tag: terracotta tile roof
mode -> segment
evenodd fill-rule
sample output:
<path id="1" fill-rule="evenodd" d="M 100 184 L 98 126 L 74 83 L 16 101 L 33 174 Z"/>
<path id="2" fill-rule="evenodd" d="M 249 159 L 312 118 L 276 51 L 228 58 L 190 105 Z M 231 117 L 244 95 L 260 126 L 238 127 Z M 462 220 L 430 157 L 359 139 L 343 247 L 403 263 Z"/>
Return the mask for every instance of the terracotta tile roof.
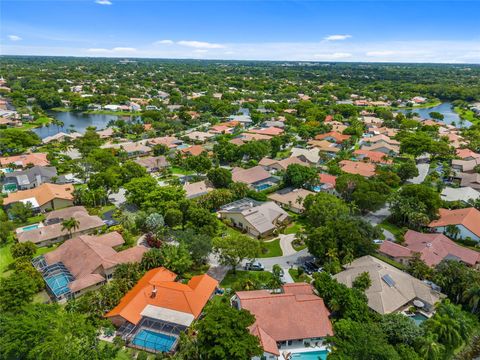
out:
<path id="1" fill-rule="evenodd" d="M 151 146 L 160 145 L 164 145 L 170 148 L 174 148 L 178 146 L 182 141 L 173 136 L 167 136 L 163 137 L 151 138 L 145 140 L 145 143 Z"/>
<path id="2" fill-rule="evenodd" d="M 378 250 L 379 252 L 396 258 L 399 257 L 403 257 L 408 258 L 413 256 L 413 255 L 412 251 L 408 248 L 392 241 L 383 241 Z"/>
<path id="3" fill-rule="evenodd" d="M 193 156 L 197 156 L 201 154 L 205 151 L 207 150 L 200 145 L 194 145 L 187 148 L 182 149 L 181 152 L 185 154 L 189 154 Z"/>
<path id="4" fill-rule="evenodd" d="M 317 140 L 320 140 L 332 138 L 333 139 L 338 143 L 342 143 L 347 140 L 352 136 L 348 135 L 344 135 L 334 131 L 330 132 L 328 132 L 323 134 L 319 134 L 315 136 L 316 141 Z"/>
<path id="5" fill-rule="evenodd" d="M 51 163 L 47 159 L 47 153 L 33 153 L 29 154 L 26 154 L 14 156 L 4 157 L 0 157 L 0 166 L 8 166 L 8 164 L 13 163 L 19 166 L 24 167 L 28 164 L 32 164 L 35 166 L 47 166 Z"/>
<path id="6" fill-rule="evenodd" d="M 382 134 L 374 136 L 365 138 L 362 139 L 362 142 L 367 143 L 375 144 L 379 142 L 383 142 L 392 145 L 400 145 L 400 143 L 396 140 L 390 138 L 390 137 L 383 134 Z"/>
<path id="7" fill-rule="evenodd" d="M 168 309 L 184 313 L 190 314 L 197 318 L 218 284 L 216 280 L 205 274 L 192 277 L 192 279 L 186 284 L 175 282 L 176 274 L 162 267 L 149 270 L 128 293 L 123 297 L 118 305 L 104 316 L 109 317 L 120 316 L 131 323 L 136 324 L 140 321 L 142 317 L 141 313 L 148 305 L 152 305 L 156 307 Z M 152 291 L 155 287 L 156 291 L 156 295 L 152 298 Z"/>
<path id="8" fill-rule="evenodd" d="M 241 291 L 236 293 L 242 309 L 248 309 L 257 319 L 250 329 L 251 333 L 259 336 L 263 348 L 267 352 L 278 355 L 278 348 L 274 342 L 299 339 L 318 338 L 333 334 L 333 329 L 329 318 L 330 314 L 322 299 L 314 294 L 312 285 L 304 283 L 284 284 L 283 288 L 284 292 L 280 294 L 272 294 L 266 290 L 248 291 Z"/>
<path id="9" fill-rule="evenodd" d="M 452 257 L 456 258 L 469 265 L 473 266 L 480 261 L 480 253 L 476 251 L 460 246 L 442 234 L 428 234 L 420 233 L 409 229 L 404 236 L 406 246 L 413 252 L 418 252 L 427 265 L 434 266 L 441 262 L 444 258 Z"/>
<path id="10" fill-rule="evenodd" d="M 334 144 L 326 140 L 309 140 L 308 143 L 310 146 L 314 147 L 320 151 L 325 152 L 336 153 L 340 151 L 341 149 Z"/>
<path id="11" fill-rule="evenodd" d="M 480 154 L 477 153 L 469 149 L 457 149 L 456 151 L 456 155 L 461 158 L 463 159 L 472 158 L 480 158 Z"/>
<path id="12" fill-rule="evenodd" d="M 363 159 L 368 158 L 369 162 L 376 163 L 391 164 L 392 160 L 387 158 L 389 157 L 384 154 L 384 153 L 376 151 L 372 151 L 362 149 L 354 151 L 354 156 L 355 154 L 358 158 Z"/>
<path id="13" fill-rule="evenodd" d="M 143 157 L 135 159 L 134 161 L 138 164 L 146 168 L 147 170 L 158 169 L 164 168 L 169 166 L 169 162 L 165 156 L 151 156 L 147 157 Z"/>
<path id="14" fill-rule="evenodd" d="M 333 175 L 322 173 L 318 176 L 321 184 L 330 184 L 334 186 L 335 188 L 337 177 Z"/>
<path id="15" fill-rule="evenodd" d="M 73 185 L 63 185 L 44 183 L 39 186 L 35 188 L 26 190 L 18 191 L 14 193 L 10 193 L 4 200 L 4 205 L 9 205 L 9 204 L 32 198 L 35 198 L 38 204 L 41 206 L 54 199 L 58 199 L 73 200 L 73 193 L 74 189 Z"/>
<path id="16" fill-rule="evenodd" d="M 472 208 L 459 209 L 455 210 L 441 209 L 439 211 L 440 218 L 431 222 L 428 226 L 433 228 L 436 227 L 445 227 L 449 225 L 462 225 L 469 230 L 474 234 L 480 237 L 480 211 L 476 210 L 475 208 L 471 207 Z"/>
<path id="17" fill-rule="evenodd" d="M 349 160 L 342 160 L 339 164 L 341 168 L 341 170 L 347 173 L 354 174 L 358 174 L 365 177 L 370 177 L 375 175 L 375 169 L 376 169 L 375 165 L 368 163 L 351 161 Z"/>

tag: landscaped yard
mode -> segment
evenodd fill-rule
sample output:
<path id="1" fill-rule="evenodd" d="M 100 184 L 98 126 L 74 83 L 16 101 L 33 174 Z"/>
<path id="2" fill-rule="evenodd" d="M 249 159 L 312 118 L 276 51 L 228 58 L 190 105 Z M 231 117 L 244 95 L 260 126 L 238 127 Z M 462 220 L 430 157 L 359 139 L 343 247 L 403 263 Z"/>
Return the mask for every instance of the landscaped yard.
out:
<path id="1" fill-rule="evenodd" d="M 308 274 L 302 273 L 303 274 L 299 275 L 298 269 L 292 269 L 294 268 L 288 270 L 288 271 L 290 275 L 295 282 L 308 282 L 308 283 L 313 279 L 307 275 Z"/>
<path id="2" fill-rule="evenodd" d="M 241 271 L 237 270 L 235 274 L 230 270 L 227 274 L 224 279 L 220 284 L 221 287 L 226 288 L 230 288 L 236 290 L 243 290 L 247 289 L 247 286 L 251 286 L 254 288 L 261 288 L 269 283 L 273 278 L 273 274 L 269 272 L 263 271 Z"/>
<path id="3" fill-rule="evenodd" d="M 403 236 L 405 231 L 401 228 L 396 225 L 391 223 L 387 220 L 383 220 L 379 225 L 380 227 L 389 231 L 395 236 L 395 238 L 397 241 L 402 240 Z"/>
<path id="4" fill-rule="evenodd" d="M 171 170 L 173 174 L 189 175 L 194 174 L 194 172 L 178 167 L 174 167 L 176 166 L 172 167 L 171 166 Z"/>
<path id="5" fill-rule="evenodd" d="M 281 256 L 283 255 L 283 253 L 280 246 L 280 241 L 278 238 L 271 241 L 266 242 L 262 242 L 262 252 L 259 256 L 259 258 L 265 258 Z"/>
<path id="6" fill-rule="evenodd" d="M 1 247 L 0 248 L 0 277 L 2 277 L 6 275 L 5 271 L 8 267 L 13 261 L 13 258 L 10 251 L 10 248 L 12 244 L 8 244 Z"/>

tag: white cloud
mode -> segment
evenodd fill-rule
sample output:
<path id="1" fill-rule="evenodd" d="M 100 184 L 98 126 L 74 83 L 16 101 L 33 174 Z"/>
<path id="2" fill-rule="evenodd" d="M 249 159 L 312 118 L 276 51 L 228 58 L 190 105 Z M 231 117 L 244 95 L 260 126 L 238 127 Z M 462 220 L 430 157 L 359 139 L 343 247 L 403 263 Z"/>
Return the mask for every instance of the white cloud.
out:
<path id="1" fill-rule="evenodd" d="M 329 53 L 315 54 L 313 56 L 317 59 L 325 60 L 338 59 L 344 59 L 352 57 L 352 55 L 351 53 L 341 52 L 337 52 L 333 53 Z"/>
<path id="2" fill-rule="evenodd" d="M 352 37 L 351 35 L 345 34 L 339 34 L 335 35 L 330 35 L 324 38 L 324 40 L 329 41 L 338 41 L 345 40 Z"/>
<path id="3" fill-rule="evenodd" d="M 111 53 L 134 53 L 138 50 L 137 49 L 129 47 L 115 47 L 111 49 L 103 48 L 91 48 L 87 49 L 87 52 L 92 53 L 108 54 Z"/>
<path id="4" fill-rule="evenodd" d="M 397 52 L 389 50 L 388 50 L 383 50 L 378 51 L 370 51 L 366 53 L 366 56 L 373 57 L 380 57 L 393 55 Z"/>
<path id="5" fill-rule="evenodd" d="M 154 42 L 154 45 L 170 45 L 174 44 L 174 41 L 166 39 L 165 40 L 161 40 Z"/>
<path id="6" fill-rule="evenodd" d="M 12 41 L 19 41 L 23 39 L 19 36 L 17 35 L 8 35 L 8 38 Z"/>
<path id="7" fill-rule="evenodd" d="M 108 0 L 96 0 L 95 2 L 100 5 L 112 5 L 112 2 Z"/>
<path id="8" fill-rule="evenodd" d="M 199 48 L 214 49 L 224 48 L 224 45 L 213 43 L 198 41 L 191 41 L 181 40 L 183 41 L 178 41 L 177 44 L 183 46 L 195 48 Z"/>
<path id="9" fill-rule="evenodd" d="M 197 49 L 192 52 L 197 53 L 206 53 L 209 51 L 205 49 Z"/>

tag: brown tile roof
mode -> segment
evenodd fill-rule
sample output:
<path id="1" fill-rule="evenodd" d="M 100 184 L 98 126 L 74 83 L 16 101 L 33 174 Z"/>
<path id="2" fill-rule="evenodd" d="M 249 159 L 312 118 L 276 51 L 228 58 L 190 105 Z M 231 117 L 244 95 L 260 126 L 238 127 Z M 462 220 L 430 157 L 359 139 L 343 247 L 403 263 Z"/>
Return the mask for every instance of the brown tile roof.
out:
<path id="1" fill-rule="evenodd" d="M 326 140 L 309 140 L 308 143 L 311 146 L 316 148 L 320 151 L 325 152 L 336 153 L 340 151 L 341 149 L 334 144 Z"/>
<path id="2" fill-rule="evenodd" d="M 158 168 L 158 169 L 162 168 L 167 167 L 169 166 L 169 162 L 165 156 L 160 156 L 152 157 L 154 156 L 150 156 L 148 157 L 143 157 L 135 159 L 134 161 L 138 164 L 148 169 L 149 170 Z"/>
<path id="3" fill-rule="evenodd" d="M 205 151 L 207 150 L 200 145 L 194 145 L 187 148 L 182 149 L 181 152 L 185 154 L 189 154 L 193 156 L 197 156 L 201 154 Z"/>
<path id="4" fill-rule="evenodd" d="M 335 188 L 337 177 L 333 175 L 322 173 L 320 174 L 319 175 L 319 180 L 321 184 L 330 184 L 334 186 Z"/>
<path id="5" fill-rule="evenodd" d="M 330 314 L 322 299 L 314 294 L 312 285 L 304 283 L 284 284 L 283 288 L 284 292 L 280 294 L 273 294 L 266 290 L 242 291 L 236 293 L 242 309 L 248 309 L 257 319 L 250 329 L 253 334 L 260 335 L 260 339 L 265 350 L 273 354 L 279 355 L 278 348 L 273 346 L 272 339 L 276 342 L 299 339 L 318 338 L 333 334 L 333 329 L 329 318 Z"/>
<path id="6" fill-rule="evenodd" d="M 455 210 L 441 209 L 439 211 L 440 218 L 431 222 L 428 226 L 433 228 L 436 227 L 445 227 L 449 225 L 462 225 L 476 235 L 480 237 L 480 211 L 472 207 L 471 208 L 459 209 Z"/>
<path id="7" fill-rule="evenodd" d="M 235 182 L 242 182 L 248 184 L 252 184 L 260 181 L 265 180 L 271 177 L 270 173 L 265 170 L 260 166 L 256 166 L 248 169 L 237 168 L 232 169 L 232 180 Z"/>
<path id="8" fill-rule="evenodd" d="M 361 150 L 355 150 L 354 153 L 358 158 L 363 159 L 368 158 L 370 162 L 374 163 L 391 164 L 392 160 L 387 158 L 389 157 L 388 156 L 382 152 L 365 150 L 363 149 L 359 149 Z"/>
<path id="9" fill-rule="evenodd" d="M 39 186 L 35 188 L 27 190 L 18 191 L 14 193 L 10 193 L 4 200 L 4 205 L 7 205 L 24 200 L 32 198 L 35 198 L 38 204 L 41 206 L 52 200 L 57 199 L 73 200 L 73 193 L 74 189 L 73 185 L 63 185 L 44 183 Z"/>
<path id="10" fill-rule="evenodd" d="M 301 210 L 303 210 L 303 202 L 308 195 L 312 195 L 315 193 L 304 189 L 294 189 L 287 192 L 281 191 L 268 195 L 268 198 L 276 202 Z M 301 199 L 300 203 L 297 202 Z"/>
<path id="11" fill-rule="evenodd" d="M 123 297 L 118 305 L 104 316 L 109 317 L 120 316 L 131 323 L 136 324 L 140 321 L 142 317 L 141 313 L 148 305 L 152 305 L 156 307 L 168 309 L 184 313 L 192 314 L 196 319 L 219 283 L 216 280 L 205 274 L 192 277 L 190 281 L 186 284 L 175 282 L 176 274 L 162 267 L 149 270 L 130 291 Z M 152 298 L 152 291 L 155 286 L 156 292 L 156 296 Z"/>

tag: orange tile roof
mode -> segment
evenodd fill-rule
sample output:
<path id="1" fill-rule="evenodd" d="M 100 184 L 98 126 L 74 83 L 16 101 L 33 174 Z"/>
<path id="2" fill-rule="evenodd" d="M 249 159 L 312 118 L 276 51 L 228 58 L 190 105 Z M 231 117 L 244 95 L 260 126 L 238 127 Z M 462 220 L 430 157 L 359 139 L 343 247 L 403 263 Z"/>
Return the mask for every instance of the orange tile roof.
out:
<path id="1" fill-rule="evenodd" d="M 249 130 L 250 133 L 263 134 L 261 135 L 276 136 L 281 134 L 285 131 L 283 129 L 275 127 L 267 127 L 269 128 L 253 129 Z"/>
<path id="2" fill-rule="evenodd" d="M 370 163 L 357 162 L 348 160 L 342 160 L 339 164 L 341 168 L 341 170 L 347 173 L 354 174 L 358 174 L 365 177 L 370 177 L 375 175 L 376 166 Z"/>
<path id="3" fill-rule="evenodd" d="M 392 160 L 387 158 L 389 157 L 384 153 L 377 151 L 373 151 L 361 149 L 359 150 L 354 151 L 354 155 L 355 155 L 361 159 L 369 158 L 369 162 L 376 163 L 391 164 Z"/>
<path id="4" fill-rule="evenodd" d="M 142 316 L 141 314 L 147 305 L 151 305 L 190 314 L 197 318 L 217 286 L 218 282 L 207 274 L 192 277 L 190 281 L 186 284 L 175 282 L 177 275 L 163 267 L 149 270 L 130 291 L 123 297 L 118 305 L 104 316 L 109 317 L 120 316 L 131 323 L 136 324 L 141 320 Z M 158 294 L 154 297 L 151 297 L 152 292 L 154 285 Z"/>
<path id="5" fill-rule="evenodd" d="M 329 138 L 333 138 L 337 143 L 342 143 L 347 140 L 352 136 L 348 135 L 344 135 L 334 131 L 333 131 L 322 134 L 318 134 L 315 138 L 317 140 L 321 140 Z"/>
<path id="6" fill-rule="evenodd" d="M 441 209 L 439 211 L 440 218 L 431 222 L 428 226 L 431 227 L 444 227 L 450 225 L 462 225 L 476 235 L 480 237 L 480 211 L 476 210 L 475 208 L 471 207 L 472 208 L 459 209 L 455 210 Z"/>
<path id="7" fill-rule="evenodd" d="M 0 157 L 0 166 L 6 166 L 11 163 L 14 163 L 24 167 L 28 164 L 32 164 L 35 166 L 48 166 L 50 163 L 47 158 L 47 153 L 29 153 L 31 154 L 16 155 L 18 156 Z"/>
<path id="8" fill-rule="evenodd" d="M 182 149 L 181 151 L 185 154 L 187 154 L 187 153 L 194 156 L 197 156 L 201 154 L 205 151 L 207 151 L 200 145 L 194 145 L 187 148 Z"/>
<path id="9" fill-rule="evenodd" d="M 19 191 L 14 193 L 10 193 L 4 200 L 4 205 L 8 205 L 12 203 L 18 202 L 26 199 L 35 198 L 38 204 L 41 206 L 54 199 L 58 199 L 73 200 L 73 193 L 74 189 L 73 185 L 62 185 L 56 184 L 44 183 L 39 186 L 35 188 L 27 190 Z"/>

